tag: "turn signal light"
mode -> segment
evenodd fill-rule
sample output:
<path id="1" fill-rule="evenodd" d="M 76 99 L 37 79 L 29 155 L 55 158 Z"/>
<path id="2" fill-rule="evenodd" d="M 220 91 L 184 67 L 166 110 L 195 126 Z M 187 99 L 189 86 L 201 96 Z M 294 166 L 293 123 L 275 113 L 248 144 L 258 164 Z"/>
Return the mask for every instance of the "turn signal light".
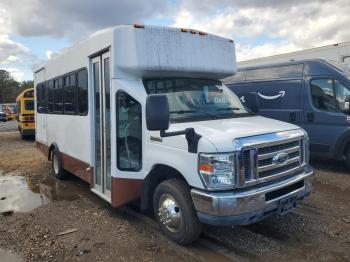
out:
<path id="1" fill-rule="evenodd" d="M 201 172 L 213 173 L 214 170 L 212 165 L 206 164 L 200 164 L 199 169 Z"/>

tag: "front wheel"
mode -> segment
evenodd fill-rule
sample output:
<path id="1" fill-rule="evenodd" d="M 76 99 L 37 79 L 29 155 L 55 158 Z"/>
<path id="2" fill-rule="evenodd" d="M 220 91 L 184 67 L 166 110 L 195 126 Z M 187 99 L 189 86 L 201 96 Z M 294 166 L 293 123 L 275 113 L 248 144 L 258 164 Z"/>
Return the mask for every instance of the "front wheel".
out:
<path id="1" fill-rule="evenodd" d="M 170 179 L 159 184 L 156 189 L 153 198 L 154 213 L 157 221 L 160 226 L 162 232 L 169 238 L 175 242 L 184 245 L 189 244 L 197 240 L 202 230 L 202 225 L 198 219 L 190 194 L 190 189 L 184 181 L 177 179 Z"/>

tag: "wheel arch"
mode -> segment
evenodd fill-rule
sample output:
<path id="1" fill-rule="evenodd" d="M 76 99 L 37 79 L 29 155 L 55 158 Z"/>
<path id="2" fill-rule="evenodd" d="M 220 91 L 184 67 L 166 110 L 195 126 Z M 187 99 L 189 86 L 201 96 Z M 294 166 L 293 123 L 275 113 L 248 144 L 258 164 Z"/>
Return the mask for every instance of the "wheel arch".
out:
<path id="1" fill-rule="evenodd" d="M 141 211 L 145 211 L 152 210 L 153 206 L 153 195 L 157 186 L 162 182 L 170 179 L 175 178 L 182 180 L 188 185 L 188 183 L 182 174 L 176 169 L 170 166 L 163 164 L 155 164 L 151 170 L 145 178 L 141 190 Z"/>
<path id="2" fill-rule="evenodd" d="M 337 160 L 342 160 L 343 158 L 343 157 L 350 148 L 350 128 L 347 128 L 339 137 L 335 145 L 333 153 L 333 157 Z"/>
<path id="3" fill-rule="evenodd" d="M 52 158 L 52 151 L 56 149 L 59 153 L 60 152 L 59 149 L 58 145 L 54 142 L 52 143 L 51 144 L 48 151 L 48 160 L 50 160 L 51 162 Z"/>

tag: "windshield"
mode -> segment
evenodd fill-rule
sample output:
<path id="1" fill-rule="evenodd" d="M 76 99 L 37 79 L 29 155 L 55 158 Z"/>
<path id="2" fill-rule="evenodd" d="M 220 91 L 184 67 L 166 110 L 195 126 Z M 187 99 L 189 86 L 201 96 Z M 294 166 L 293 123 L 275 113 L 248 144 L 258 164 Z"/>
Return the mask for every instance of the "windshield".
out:
<path id="1" fill-rule="evenodd" d="M 350 66 L 348 64 L 340 62 L 333 60 L 326 60 L 327 62 L 338 70 L 348 78 L 350 78 Z"/>
<path id="2" fill-rule="evenodd" d="M 170 119 L 173 122 L 198 121 L 208 119 L 218 119 L 249 116 L 252 115 L 244 107 L 238 97 L 224 85 L 220 81 L 197 79 L 190 79 L 176 78 L 174 79 L 158 79 L 144 80 L 145 87 L 148 94 L 166 94 L 169 103 Z"/>

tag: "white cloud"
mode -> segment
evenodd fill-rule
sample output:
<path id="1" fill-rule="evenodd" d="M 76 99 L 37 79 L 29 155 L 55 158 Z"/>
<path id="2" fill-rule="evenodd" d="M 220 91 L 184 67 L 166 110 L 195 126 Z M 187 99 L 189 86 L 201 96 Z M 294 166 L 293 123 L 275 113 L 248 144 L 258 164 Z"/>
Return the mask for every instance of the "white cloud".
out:
<path id="1" fill-rule="evenodd" d="M 54 52 L 52 50 L 47 50 L 46 53 L 47 60 L 48 58 L 49 60 L 52 59 Z"/>
<path id="2" fill-rule="evenodd" d="M 147 1 L 131 0 L 126 1 L 106 0 L 97 1 L 95 0 L 62 0 L 58 1 L 36 0 L 23 0 L 19 1 L 7 0 L 2 0 L 0 7 L 11 15 L 11 30 L 22 36 L 43 36 L 68 37 L 75 40 L 79 39 L 83 36 L 99 29 L 118 24 L 126 24 L 143 22 L 146 18 L 152 18 L 167 13 L 170 2 L 162 0 L 151 0 Z"/>
<path id="3" fill-rule="evenodd" d="M 18 68 L 14 68 L 10 67 L 11 68 L 0 68 L 0 69 L 4 69 L 9 72 L 12 77 L 17 81 L 22 81 L 23 79 L 23 77 L 24 73 L 20 70 Z"/>
<path id="4" fill-rule="evenodd" d="M 264 56 L 287 52 L 350 40 L 350 31 L 346 28 L 350 21 L 350 2 L 345 0 L 338 0 L 328 1 L 320 0 L 300 1 L 302 0 L 290 1 L 275 0 L 261 1 L 256 0 L 249 1 L 239 0 L 235 1 L 223 0 L 204 0 L 200 1 L 190 0 L 184 0 L 179 11 L 175 17 L 175 22 L 173 26 L 195 28 L 235 39 L 237 50 L 237 60 L 244 60 Z"/>

